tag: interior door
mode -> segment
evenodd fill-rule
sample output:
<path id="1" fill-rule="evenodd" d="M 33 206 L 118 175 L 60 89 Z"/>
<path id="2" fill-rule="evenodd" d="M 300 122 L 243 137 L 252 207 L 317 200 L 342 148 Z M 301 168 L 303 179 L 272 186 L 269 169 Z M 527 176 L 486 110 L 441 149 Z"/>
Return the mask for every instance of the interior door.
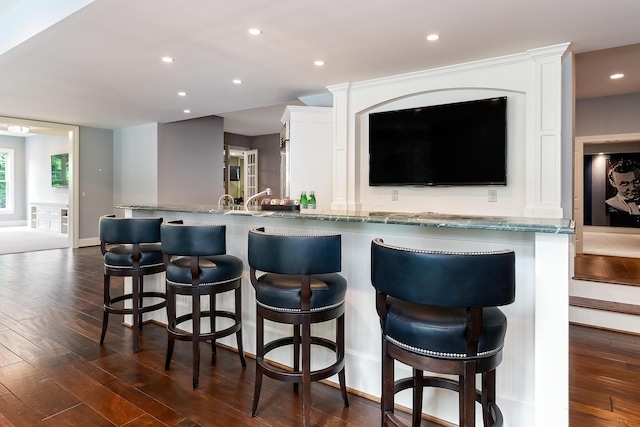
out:
<path id="1" fill-rule="evenodd" d="M 258 149 L 248 150 L 244 151 L 244 198 L 247 200 L 258 192 Z"/>

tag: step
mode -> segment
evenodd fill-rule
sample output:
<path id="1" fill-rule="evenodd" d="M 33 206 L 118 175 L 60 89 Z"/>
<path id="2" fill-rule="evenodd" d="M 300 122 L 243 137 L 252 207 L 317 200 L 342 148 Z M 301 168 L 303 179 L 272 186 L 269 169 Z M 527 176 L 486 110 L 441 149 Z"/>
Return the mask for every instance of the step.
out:
<path id="1" fill-rule="evenodd" d="M 636 258 L 586 254 L 575 255 L 573 266 L 574 276 L 570 281 L 569 288 L 569 319 L 571 323 L 638 334 L 640 330 L 640 259 Z"/>
<path id="2" fill-rule="evenodd" d="M 620 313 L 640 316 L 640 305 L 617 302 L 595 299 L 573 296 L 569 296 L 569 302 L 570 306 L 594 309 L 616 313 Z"/>
<path id="3" fill-rule="evenodd" d="M 582 325 L 596 328 L 622 332 L 631 334 L 640 335 L 640 315 L 632 314 L 615 311 L 603 310 L 596 308 L 569 305 L 569 320 L 571 324 Z"/>
<path id="4" fill-rule="evenodd" d="M 631 285 L 619 283 L 614 283 L 597 280 L 587 280 L 574 278 L 570 281 L 569 288 L 569 297 L 578 297 L 596 300 L 609 301 L 615 303 L 631 304 L 632 305 L 636 304 L 640 305 L 640 286 Z"/>
<path id="5" fill-rule="evenodd" d="M 569 319 L 570 323 L 636 334 L 640 334 L 640 287 L 636 286 L 617 283 L 609 283 L 601 281 L 572 279 L 570 283 L 569 300 Z"/>

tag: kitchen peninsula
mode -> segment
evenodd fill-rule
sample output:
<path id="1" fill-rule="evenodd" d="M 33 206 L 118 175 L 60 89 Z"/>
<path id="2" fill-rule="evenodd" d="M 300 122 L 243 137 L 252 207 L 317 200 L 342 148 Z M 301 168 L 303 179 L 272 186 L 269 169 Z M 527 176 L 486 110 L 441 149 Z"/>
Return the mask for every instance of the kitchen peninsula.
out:
<path id="1" fill-rule="evenodd" d="M 380 237 L 389 244 L 425 249 L 453 251 L 478 251 L 510 249 L 516 252 L 516 302 L 504 308 L 509 324 L 505 341 L 504 358 L 497 372 L 497 399 L 505 417 L 505 426 L 534 427 L 568 425 L 568 289 L 574 226 L 570 219 L 490 217 L 428 213 L 354 212 L 313 211 L 300 213 L 290 212 L 220 210 L 212 206 L 118 205 L 130 217 L 160 216 L 166 220 L 181 219 L 190 223 L 213 223 L 227 225 L 227 252 L 243 259 L 245 266 L 243 281 L 243 320 L 245 352 L 255 354 L 255 305 L 254 292 L 248 279 L 247 234 L 252 227 L 265 227 L 267 232 L 297 233 L 336 232 L 342 235 L 342 274 L 348 281 L 346 316 L 346 385 L 355 392 L 375 399 L 380 397 L 380 361 L 381 347 L 379 322 L 375 307 L 375 294 L 370 282 L 370 243 L 373 238 Z M 440 390 L 427 390 L 425 407 L 436 417 L 452 422 L 457 418 L 457 397 L 452 393 Z M 278 336 L 281 325 L 269 323 L 267 334 Z M 147 286 L 164 287 L 162 276 L 146 282 Z M 313 355 L 319 365 L 331 356 L 320 351 Z M 275 355 L 279 363 L 292 364 L 285 353 Z M 410 396 L 401 396 L 396 402 L 410 408 Z M 331 328 L 324 329 L 322 324 L 317 326 L 319 335 L 332 333 Z M 155 312 L 154 320 L 166 322 L 165 313 Z M 234 304 L 231 299 L 218 301 L 221 307 Z M 398 367 L 398 375 L 408 374 L 406 367 Z M 232 339 L 221 341 L 230 347 L 235 347 Z"/>

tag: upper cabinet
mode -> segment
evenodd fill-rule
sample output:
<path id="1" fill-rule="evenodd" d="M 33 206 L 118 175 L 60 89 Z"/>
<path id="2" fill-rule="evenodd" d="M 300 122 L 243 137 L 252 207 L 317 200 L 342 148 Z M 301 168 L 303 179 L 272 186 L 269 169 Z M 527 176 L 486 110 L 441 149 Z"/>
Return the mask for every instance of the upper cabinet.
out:
<path id="1" fill-rule="evenodd" d="M 317 201 L 317 209 L 327 210 L 331 208 L 333 193 L 333 108 L 327 107 L 287 106 L 281 120 L 284 126 L 281 135 L 282 170 L 281 174 L 289 191 L 289 198 L 298 199 L 302 191 L 314 191 Z"/>

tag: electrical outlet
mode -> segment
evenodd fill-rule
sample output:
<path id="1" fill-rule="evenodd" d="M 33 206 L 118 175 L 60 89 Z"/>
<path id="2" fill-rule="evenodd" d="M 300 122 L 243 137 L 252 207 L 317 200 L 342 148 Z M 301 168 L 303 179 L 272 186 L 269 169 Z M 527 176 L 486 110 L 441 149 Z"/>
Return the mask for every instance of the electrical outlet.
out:
<path id="1" fill-rule="evenodd" d="M 491 202 L 497 202 L 497 190 L 489 190 L 488 193 L 488 201 Z"/>
<path id="2" fill-rule="evenodd" d="M 394 201 L 398 201 L 398 190 L 392 190 L 391 195 L 391 200 Z"/>

